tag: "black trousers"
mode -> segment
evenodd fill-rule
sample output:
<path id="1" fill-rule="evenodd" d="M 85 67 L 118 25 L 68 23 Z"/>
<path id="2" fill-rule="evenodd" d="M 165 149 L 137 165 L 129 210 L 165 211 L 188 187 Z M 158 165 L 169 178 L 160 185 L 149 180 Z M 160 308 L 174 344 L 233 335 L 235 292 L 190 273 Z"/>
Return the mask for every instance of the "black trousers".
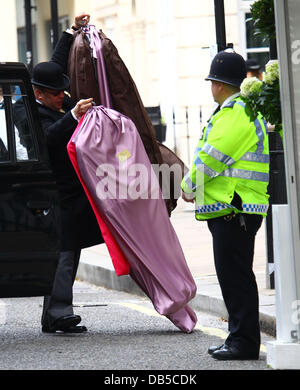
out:
<path id="1" fill-rule="evenodd" d="M 227 219 L 223 217 L 213 219 L 208 221 L 208 226 L 213 238 L 213 245 L 215 266 L 218 279 L 224 300 L 229 316 L 229 335 L 225 343 L 236 347 L 243 352 L 259 353 L 260 343 L 259 308 L 259 299 L 256 279 L 252 269 L 253 265 L 255 236 L 261 225 L 263 220 L 262 216 L 251 214 L 243 214 Z"/>
<path id="2" fill-rule="evenodd" d="M 77 250 L 75 251 L 65 251 L 60 253 L 57 269 L 52 290 L 51 296 L 45 296 L 44 301 L 42 317 L 41 321 L 42 325 L 49 326 L 56 320 L 61 317 L 74 314 L 72 305 L 73 301 L 73 286 L 76 275 L 80 257 L 81 250 Z"/>

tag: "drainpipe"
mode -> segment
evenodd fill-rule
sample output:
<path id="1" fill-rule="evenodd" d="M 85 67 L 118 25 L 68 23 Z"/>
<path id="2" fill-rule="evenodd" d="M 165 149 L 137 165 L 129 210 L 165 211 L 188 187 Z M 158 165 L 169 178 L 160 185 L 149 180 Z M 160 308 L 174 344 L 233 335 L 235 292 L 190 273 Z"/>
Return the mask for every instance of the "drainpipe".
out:
<path id="1" fill-rule="evenodd" d="M 53 49 L 54 49 L 58 41 L 58 7 L 57 0 L 50 0 L 51 6 L 51 41 Z"/>
<path id="2" fill-rule="evenodd" d="M 215 14 L 215 20 L 216 34 L 217 46 L 218 52 L 226 49 L 226 38 L 225 19 L 224 4 L 224 0 L 214 0 Z"/>
<path id="3" fill-rule="evenodd" d="M 31 0 L 24 0 L 25 15 L 25 19 L 26 39 L 26 62 L 27 68 L 30 74 L 32 74 L 33 64 L 33 54 L 32 47 L 33 49 L 32 38 L 32 26 L 31 11 L 32 9 L 31 4 Z"/>

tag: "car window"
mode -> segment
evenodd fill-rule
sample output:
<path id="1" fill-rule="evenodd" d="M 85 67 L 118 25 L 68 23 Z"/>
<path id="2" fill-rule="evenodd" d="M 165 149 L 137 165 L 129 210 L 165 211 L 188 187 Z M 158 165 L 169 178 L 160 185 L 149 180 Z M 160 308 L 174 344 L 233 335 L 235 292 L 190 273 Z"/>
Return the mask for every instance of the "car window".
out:
<path id="1" fill-rule="evenodd" d="M 4 101 L 2 88 L 0 88 L 0 162 L 7 161 L 9 160 L 8 149 L 7 144 L 8 146 L 7 139 L 7 133 L 6 118 Z"/>
<path id="2" fill-rule="evenodd" d="M 29 108 L 27 95 L 24 92 L 24 87 L 21 82 L 19 83 L 2 83 L 0 85 L 0 140 L 0 162 L 13 161 L 15 156 L 16 162 L 25 161 L 36 160 L 37 156 L 32 130 L 32 121 Z"/>

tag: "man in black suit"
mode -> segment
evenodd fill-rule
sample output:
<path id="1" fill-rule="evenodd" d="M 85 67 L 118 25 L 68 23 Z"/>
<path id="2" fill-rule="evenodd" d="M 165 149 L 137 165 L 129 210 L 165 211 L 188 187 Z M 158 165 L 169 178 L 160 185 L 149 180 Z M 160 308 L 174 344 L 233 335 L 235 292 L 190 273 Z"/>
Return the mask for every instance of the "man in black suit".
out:
<path id="1" fill-rule="evenodd" d="M 87 330 L 85 326 L 77 326 L 81 320 L 80 316 L 74 314 L 72 305 L 73 295 L 73 285 L 79 261 L 81 249 L 99 244 L 104 242 L 96 218 L 69 158 L 67 151 L 67 145 L 78 124 L 81 117 L 92 105 L 92 99 L 80 100 L 75 106 L 65 92 L 69 87 L 69 79 L 63 72 L 63 68 L 59 65 L 59 61 L 53 61 L 37 64 L 34 69 L 32 82 L 41 122 L 44 130 L 48 146 L 50 160 L 56 179 L 59 192 L 61 215 L 61 251 L 51 296 L 45 297 L 42 318 L 42 331 L 49 333 L 60 331 L 71 333 L 81 333 Z M 85 24 L 84 15 L 80 15 L 75 21 L 77 28 Z M 56 50 L 54 57 L 60 57 Z"/>

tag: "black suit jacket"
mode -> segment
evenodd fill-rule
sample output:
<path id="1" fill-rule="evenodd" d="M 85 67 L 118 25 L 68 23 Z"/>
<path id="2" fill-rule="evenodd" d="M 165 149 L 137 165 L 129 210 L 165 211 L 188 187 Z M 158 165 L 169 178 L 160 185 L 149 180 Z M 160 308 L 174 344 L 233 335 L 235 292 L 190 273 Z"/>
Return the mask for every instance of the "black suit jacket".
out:
<path id="1" fill-rule="evenodd" d="M 55 175 L 59 192 L 62 224 L 61 228 L 62 236 L 62 244 L 61 249 L 62 251 L 79 249 L 103 243 L 104 241 L 95 216 L 85 193 L 70 160 L 67 151 L 67 145 L 78 124 L 77 120 L 74 119 L 70 111 L 72 104 L 70 99 L 66 98 L 63 105 L 63 109 L 66 110 L 66 114 L 56 111 L 54 111 L 38 103 L 38 110 L 42 126 L 44 130 L 46 137 L 51 165 Z"/>
<path id="2" fill-rule="evenodd" d="M 55 175 L 59 191 L 62 221 L 62 244 L 61 251 L 74 250 L 100 244 L 104 242 L 101 232 L 91 206 L 80 182 L 69 158 L 67 151 L 67 145 L 78 124 L 77 120 L 74 119 L 70 111 L 74 106 L 70 98 L 66 96 L 62 107 L 65 113 L 54 111 L 38 103 L 38 109 L 42 126 L 45 132 L 51 164 Z M 73 36 L 64 31 L 53 53 L 51 60 L 59 64 L 66 73 L 70 47 L 73 41 Z"/>

